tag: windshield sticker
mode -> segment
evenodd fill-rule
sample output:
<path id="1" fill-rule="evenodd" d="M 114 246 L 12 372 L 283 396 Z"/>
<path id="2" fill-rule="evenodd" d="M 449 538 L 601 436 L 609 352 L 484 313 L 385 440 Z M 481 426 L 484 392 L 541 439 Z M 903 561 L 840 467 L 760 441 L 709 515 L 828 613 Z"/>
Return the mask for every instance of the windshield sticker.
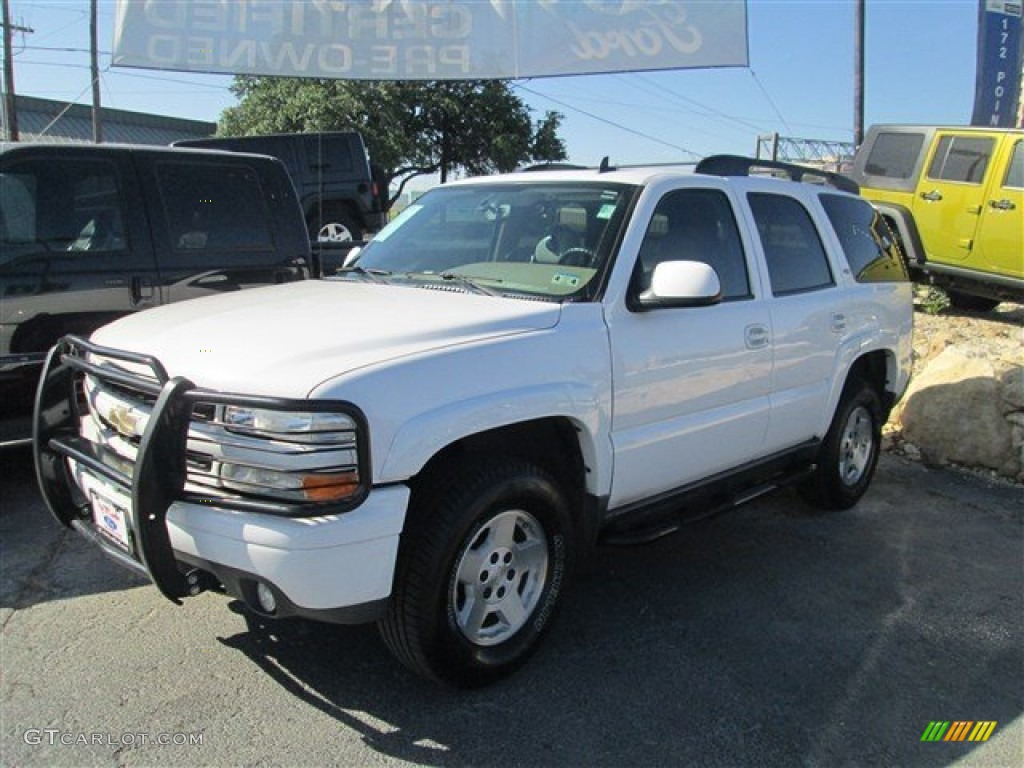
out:
<path id="1" fill-rule="evenodd" d="M 557 273 L 552 277 L 551 284 L 565 286 L 572 288 L 578 287 L 580 283 L 580 277 L 576 275 L 564 273 Z"/>
<path id="2" fill-rule="evenodd" d="M 602 205 L 596 215 L 597 218 L 601 220 L 609 220 L 613 214 L 616 207 L 614 203 L 607 203 Z"/>

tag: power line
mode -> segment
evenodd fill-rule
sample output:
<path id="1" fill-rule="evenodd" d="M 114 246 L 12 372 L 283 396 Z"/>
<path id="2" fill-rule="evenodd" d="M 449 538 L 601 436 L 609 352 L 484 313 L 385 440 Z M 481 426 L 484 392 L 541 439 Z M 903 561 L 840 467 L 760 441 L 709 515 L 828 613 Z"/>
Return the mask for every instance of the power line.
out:
<path id="1" fill-rule="evenodd" d="M 681 146 L 666 141 L 629 127 L 579 108 L 548 95 L 539 92 L 517 83 L 513 83 L 513 86 L 536 96 L 547 99 L 552 102 L 572 111 L 577 112 L 593 119 L 629 133 L 668 147 L 679 150 L 699 160 L 703 155 Z"/>
<path id="2" fill-rule="evenodd" d="M 789 133 L 793 132 L 791 128 L 781 113 L 765 87 L 757 76 L 753 68 L 748 68 L 755 82 L 757 83 L 769 104 L 775 112 L 780 121 Z"/>
<path id="3" fill-rule="evenodd" d="M 760 130 L 760 126 L 738 117 L 730 115 L 686 96 L 655 81 L 649 77 L 645 77 L 639 74 L 634 74 L 633 79 L 638 80 L 652 88 L 669 95 L 680 101 L 699 107 L 704 112 L 696 112 L 690 109 L 691 113 L 711 118 L 717 117 L 722 120 L 735 123 L 747 129 Z M 619 75 L 614 76 L 621 79 Z"/>
<path id="4" fill-rule="evenodd" d="M 78 53 L 88 53 L 90 52 L 88 48 L 73 47 L 56 47 L 46 46 L 24 45 L 20 47 L 22 51 L 38 50 L 42 51 Z M 97 51 L 97 53 L 104 55 L 111 55 L 111 51 Z"/>

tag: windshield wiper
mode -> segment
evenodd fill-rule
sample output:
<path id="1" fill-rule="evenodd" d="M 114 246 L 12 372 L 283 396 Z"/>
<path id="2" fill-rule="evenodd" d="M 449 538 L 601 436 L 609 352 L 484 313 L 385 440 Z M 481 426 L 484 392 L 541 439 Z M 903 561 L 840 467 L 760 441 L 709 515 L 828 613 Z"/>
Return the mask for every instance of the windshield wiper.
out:
<path id="1" fill-rule="evenodd" d="M 493 291 L 485 287 L 475 280 L 469 277 L 460 274 L 449 272 L 443 272 L 438 275 L 441 279 L 451 282 L 456 282 L 463 286 L 477 293 L 493 297 L 498 295 Z"/>
<path id="2" fill-rule="evenodd" d="M 499 294 L 485 287 L 475 280 L 464 275 L 448 271 L 444 272 L 422 271 L 405 273 L 405 277 L 412 279 L 427 279 L 458 283 L 461 287 L 469 292 L 490 296 L 498 296 Z"/>
<path id="3" fill-rule="evenodd" d="M 367 268 L 357 265 L 336 270 L 336 275 L 346 276 L 344 275 L 354 274 L 369 280 L 374 283 L 383 284 L 388 282 L 386 278 L 392 274 L 390 271 L 373 268 Z"/>

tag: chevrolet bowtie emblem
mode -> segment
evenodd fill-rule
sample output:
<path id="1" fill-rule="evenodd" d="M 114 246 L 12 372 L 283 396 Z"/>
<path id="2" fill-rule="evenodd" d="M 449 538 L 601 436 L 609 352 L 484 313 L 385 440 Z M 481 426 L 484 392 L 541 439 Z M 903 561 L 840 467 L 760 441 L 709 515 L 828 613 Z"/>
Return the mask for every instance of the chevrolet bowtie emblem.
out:
<path id="1" fill-rule="evenodd" d="M 139 417 L 127 406 L 116 405 L 112 407 L 107 415 L 107 420 L 113 428 L 123 435 L 132 436 L 138 436 Z"/>

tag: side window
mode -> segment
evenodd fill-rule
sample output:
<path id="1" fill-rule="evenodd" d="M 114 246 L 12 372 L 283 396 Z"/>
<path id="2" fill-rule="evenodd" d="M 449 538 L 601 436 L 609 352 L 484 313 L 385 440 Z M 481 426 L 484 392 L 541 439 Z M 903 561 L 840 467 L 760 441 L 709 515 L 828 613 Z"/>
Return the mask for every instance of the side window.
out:
<path id="1" fill-rule="evenodd" d="M 124 252 L 127 244 L 116 173 L 112 164 L 101 160 L 80 160 L 71 158 L 58 161 L 34 159 L 11 165 L 0 176 L 0 241 L 3 245 L 3 263 L 37 254 L 89 252 Z"/>
<path id="2" fill-rule="evenodd" d="M 820 198 L 827 215 L 840 241 L 847 260 L 857 282 L 879 282 L 906 281 L 908 277 L 903 261 L 881 218 L 868 202 L 859 199 L 831 194 L 822 194 Z"/>
<path id="3" fill-rule="evenodd" d="M 1003 185 L 1006 188 L 1014 188 L 1019 189 L 1024 188 L 1024 141 L 1019 140 L 1015 143 L 1011 159 Z"/>
<path id="4" fill-rule="evenodd" d="M 765 255 L 773 294 L 778 296 L 820 289 L 835 285 L 823 245 L 809 213 L 798 200 L 784 195 L 761 193 L 749 193 L 748 198 Z"/>
<path id="5" fill-rule="evenodd" d="M 914 167 L 924 141 L 924 135 L 919 133 L 880 133 L 875 139 L 865 164 L 865 172 L 870 175 L 901 179 L 908 179 L 913 175 Z"/>
<path id="6" fill-rule="evenodd" d="M 963 136 L 943 136 L 938 144 L 927 174 L 929 179 L 977 184 L 982 183 L 994 146 L 994 138 Z"/>
<path id="7" fill-rule="evenodd" d="M 219 163 L 163 162 L 157 165 L 157 176 L 172 246 L 175 250 L 200 253 L 215 250 L 264 250 L 273 247 L 267 224 L 269 216 L 257 174 L 248 166 Z"/>
<path id="8" fill-rule="evenodd" d="M 731 205 L 726 195 L 719 190 L 699 189 L 684 189 L 667 193 L 658 203 L 641 246 L 636 273 L 640 291 L 648 289 L 655 266 L 664 261 L 689 260 L 703 262 L 714 268 L 721 280 L 723 300 L 745 299 L 751 297 L 745 256 Z"/>

